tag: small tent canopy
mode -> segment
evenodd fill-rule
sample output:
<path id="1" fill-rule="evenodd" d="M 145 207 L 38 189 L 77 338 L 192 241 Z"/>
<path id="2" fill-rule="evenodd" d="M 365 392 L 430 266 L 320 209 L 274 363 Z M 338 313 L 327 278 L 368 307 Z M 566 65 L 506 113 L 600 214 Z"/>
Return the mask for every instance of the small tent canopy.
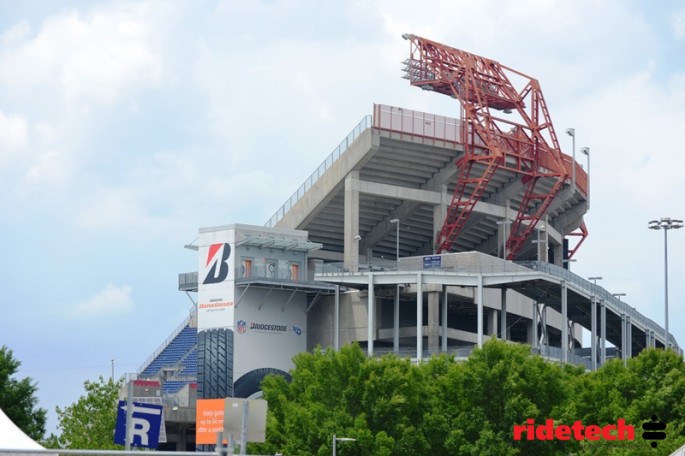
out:
<path id="1" fill-rule="evenodd" d="M 0 449 L 7 450 L 7 449 L 32 450 L 45 450 L 42 446 L 36 442 L 27 435 L 9 419 L 5 413 L 0 408 Z M 14 453 L 4 453 L 3 451 L 2 456 L 11 455 Z M 21 452 L 22 456 L 26 456 L 26 453 Z"/>
<path id="2" fill-rule="evenodd" d="M 685 456 L 685 445 L 683 446 L 671 454 L 671 456 Z"/>

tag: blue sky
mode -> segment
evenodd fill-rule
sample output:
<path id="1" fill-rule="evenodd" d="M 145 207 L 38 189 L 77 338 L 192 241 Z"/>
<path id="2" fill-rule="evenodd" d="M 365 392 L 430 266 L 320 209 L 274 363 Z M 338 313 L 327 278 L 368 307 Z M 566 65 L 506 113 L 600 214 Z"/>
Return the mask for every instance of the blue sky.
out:
<path id="1" fill-rule="evenodd" d="M 68 406 L 81 395 L 83 380 L 109 375 L 113 358 L 116 376 L 136 370 L 188 313 L 191 301 L 177 290 L 177 273 L 197 269 L 194 253 L 182 248 L 195 238 L 198 227 L 230 223 L 263 224 L 377 102 L 458 117 L 457 101 L 410 87 L 400 71 L 409 47 L 400 34 L 410 32 L 497 60 L 540 81 L 563 148 L 570 154 L 571 142 L 562 130 L 575 127 L 578 147 L 592 148 L 592 205 L 586 221 L 591 234 L 573 262 L 574 273 L 604 276 L 601 284 L 613 292 L 627 292 L 626 301 L 657 322 L 663 322 L 663 234 L 647 230 L 647 221 L 664 215 L 685 218 L 685 7 L 680 2 L 523 0 L 515 2 L 489 0 L 411 1 L 160 1 L 0 1 L 0 276 L 4 281 L 0 342 L 9 346 L 23 363 L 21 373 L 38 381 L 40 405 L 50 411 L 49 431 L 56 430 L 55 406 Z M 685 345 L 685 295 L 685 232 L 670 235 L 671 331 Z"/>

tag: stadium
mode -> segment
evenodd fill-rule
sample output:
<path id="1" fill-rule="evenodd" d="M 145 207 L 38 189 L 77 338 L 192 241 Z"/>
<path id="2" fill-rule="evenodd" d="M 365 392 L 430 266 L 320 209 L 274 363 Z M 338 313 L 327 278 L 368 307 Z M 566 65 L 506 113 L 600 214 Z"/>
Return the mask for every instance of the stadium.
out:
<path id="1" fill-rule="evenodd" d="M 165 404 L 163 450 L 195 450 L 195 409 L 198 399 L 259 396 L 259 384 L 266 374 L 288 375 L 293 355 L 318 346 L 335 348 L 356 341 L 372 356 L 393 352 L 418 362 L 440 351 L 463 357 L 492 337 L 529 344 L 533 352 L 550 359 L 577 364 L 593 370 L 614 356 L 625 360 L 648 347 L 671 347 L 682 352 L 672 335 L 595 282 L 572 273 L 570 265 L 589 231 L 582 220 L 590 205 L 590 184 L 586 170 L 576 160 L 574 143 L 572 154 L 563 153 L 538 81 L 496 62 L 413 35 L 405 35 L 411 49 L 403 71 L 412 86 L 453 97 L 462 115 L 453 118 L 380 104 L 373 105 L 372 114 L 364 117 L 263 227 L 236 223 L 199 229 L 196 241 L 184 247 L 198 252 L 198 270 L 179 274 L 179 289 L 195 302 L 188 316 L 143 364 L 132 381 L 134 401 Z"/>

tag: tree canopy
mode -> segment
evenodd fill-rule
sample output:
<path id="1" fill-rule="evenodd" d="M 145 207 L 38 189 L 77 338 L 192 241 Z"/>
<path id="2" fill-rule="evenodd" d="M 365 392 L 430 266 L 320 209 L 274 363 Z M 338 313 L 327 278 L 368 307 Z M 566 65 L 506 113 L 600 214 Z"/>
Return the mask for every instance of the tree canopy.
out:
<path id="1" fill-rule="evenodd" d="M 45 433 L 46 415 L 46 410 L 37 407 L 38 401 L 36 395 L 38 388 L 29 376 L 20 380 L 14 378 L 21 364 L 18 360 L 14 358 L 13 351 L 3 345 L 0 349 L 0 407 L 11 420 L 30 437 L 35 440 L 40 440 Z"/>
<path id="2" fill-rule="evenodd" d="M 356 439 L 337 443 L 338 455 L 467 455 L 646 454 L 668 454 L 685 442 L 685 364 L 674 352 L 648 349 L 625 365 L 619 360 L 611 361 L 595 372 L 586 372 L 580 368 L 548 361 L 531 354 L 528 346 L 492 340 L 461 363 L 448 356 L 436 356 L 419 366 L 393 355 L 369 359 L 358 345 L 345 346 L 338 351 L 321 349 L 296 355 L 290 384 L 281 377 L 267 377 L 261 385 L 269 405 L 266 443 L 250 445 L 250 452 L 330 455 L 333 435 Z M 531 418 L 539 425 L 552 418 L 556 424 L 572 425 L 575 421 L 602 426 L 615 423 L 621 418 L 635 427 L 635 441 L 615 442 L 513 440 L 513 428 Z M 656 453 L 642 437 L 641 425 L 655 415 L 667 425 L 667 439 L 660 442 Z"/>
<path id="3" fill-rule="evenodd" d="M 122 449 L 122 446 L 114 444 L 114 432 L 116 421 L 118 394 L 122 386 L 123 378 L 115 382 L 111 379 L 105 381 L 101 375 L 98 381 L 84 381 L 85 393 L 73 404 L 64 408 L 57 407 L 59 435 L 51 435 L 47 442 L 47 446 L 51 448 L 74 449 Z"/>

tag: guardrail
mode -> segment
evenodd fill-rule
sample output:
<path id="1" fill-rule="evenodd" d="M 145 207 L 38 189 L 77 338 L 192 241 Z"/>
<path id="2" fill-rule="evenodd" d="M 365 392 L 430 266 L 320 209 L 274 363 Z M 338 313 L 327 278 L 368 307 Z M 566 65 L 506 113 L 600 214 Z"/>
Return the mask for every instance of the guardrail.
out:
<path id="1" fill-rule="evenodd" d="M 445 352 L 439 349 L 429 350 L 423 350 L 423 359 L 426 359 L 433 355 L 445 354 L 459 358 L 468 358 L 476 349 L 476 345 L 466 347 L 450 348 Z M 545 358 L 560 361 L 562 358 L 562 348 L 553 346 L 543 345 L 536 348 L 530 347 L 531 354 L 539 355 Z M 416 350 L 403 348 L 399 349 L 396 353 L 391 347 L 374 347 L 374 356 L 382 356 L 388 354 L 394 353 L 401 357 L 416 359 Z M 591 360 L 570 351 L 568 354 L 568 361 L 573 364 L 582 366 L 589 370 L 591 369 Z"/>
<path id="2" fill-rule="evenodd" d="M 166 348 L 175 337 L 179 335 L 182 330 L 191 322 L 196 312 L 194 304 L 190 309 L 189 314 L 183 321 L 152 354 L 146 360 L 138 369 L 137 374 L 142 373 L 153 360 Z"/>
<path id="3" fill-rule="evenodd" d="M 582 289 L 589 294 L 603 300 L 615 313 L 629 315 L 632 321 L 640 324 L 643 328 L 647 328 L 655 332 L 656 336 L 661 336 L 665 330 L 662 327 L 652 320 L 646 317 L 625 302 L 619 299 L 602 287 L 590 282 L 582 277 L 575 274 L 568 270 L 552 264 L 538 261 L 517 262 L 516 263 L 551 275 L 565 280 Z M 679 348 L 678 344 L 672 334 L 669 334 L 669 344 Z"/>
<path id="4" fill-rule="evenodd" d="M 372 126 L 372 116 L 367 114 L 336 148 L 331 153 L 307 179 L 275 213 L 264 226 L 267 227 L 275 227 L 278 222 L 320 178 L 332 165 L 350 146 L 361 134 L 364 131 Z"/>

